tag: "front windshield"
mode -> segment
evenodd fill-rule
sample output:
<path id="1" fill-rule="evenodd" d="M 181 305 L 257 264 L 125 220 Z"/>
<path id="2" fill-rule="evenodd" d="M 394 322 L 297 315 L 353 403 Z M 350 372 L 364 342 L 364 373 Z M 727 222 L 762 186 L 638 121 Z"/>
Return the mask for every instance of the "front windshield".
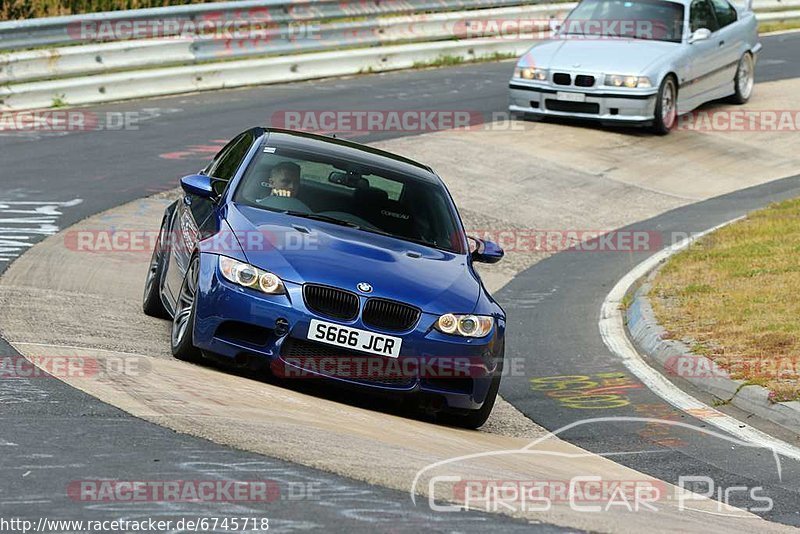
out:
<path id="1" fill-rule="evenodd" d="M 664 0 L 584 0 L 574 9 L 562 25 L 561 35 L 570 36 L 581 36 L 591 38 L 627 38 L 675 42 L 681 42 L 684 22 L 684 8 L 682 4 Z"/>
<path id="2" fill-rule="evenodd" d="M 249 166 L 234 196 L 234 201 L 246 205 L 354 228 L 362 231 L 387 235 L 395 238 L 462 254 L 462 236 L 444 189 L 441 185 L 312 153 L 280 148 L 265 147 Z"/>

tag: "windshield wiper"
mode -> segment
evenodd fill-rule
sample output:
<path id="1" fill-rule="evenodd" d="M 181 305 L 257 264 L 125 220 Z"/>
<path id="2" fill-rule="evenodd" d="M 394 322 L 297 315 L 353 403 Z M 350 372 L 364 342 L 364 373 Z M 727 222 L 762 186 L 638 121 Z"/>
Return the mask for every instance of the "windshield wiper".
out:
<path id="1" fill-rule="evenodd" d="M 634 34 L 632 35 L 624 34 L 619 36 L 620 38 L 624 38 L 638 40 L 653 40 L 652 38 L 643 36 L 641 35 Z"/>
<path id="2" fill-rule="evenodd" d="M 333 217 L 312 213 L 303 212 L 291 210 L 281 210 L 280 212 L 284 214 L 330 223 L 357 229 L 363 229 L 358 224 Z"/>

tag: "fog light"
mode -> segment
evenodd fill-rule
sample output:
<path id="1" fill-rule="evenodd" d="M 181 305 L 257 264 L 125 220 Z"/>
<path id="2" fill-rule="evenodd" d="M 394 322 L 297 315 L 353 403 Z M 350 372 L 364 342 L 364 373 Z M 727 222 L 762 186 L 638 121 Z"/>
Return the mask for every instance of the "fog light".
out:
<path id="1" fill-rule="evenodd" d="M 289 322 L 284 318 L 278 318 L 275 323 L 275 332 L 277 336 L 281 337 L 285 335 L 289 332 Z"/>

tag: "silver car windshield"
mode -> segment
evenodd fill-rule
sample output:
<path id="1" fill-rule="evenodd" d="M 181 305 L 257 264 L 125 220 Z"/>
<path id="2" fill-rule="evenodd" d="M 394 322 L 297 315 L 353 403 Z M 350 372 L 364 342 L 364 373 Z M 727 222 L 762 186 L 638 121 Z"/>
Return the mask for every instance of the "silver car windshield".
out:
<path id="1" fill-rule="evenodd" d="M 627 38 L 681 43 L 683 33 L 684 17 L 684 6 L 679 3 L 663 0 L 583 0 L 572 12 L 563 23 L 560 35 L 567 36 L 582 36 L 588 38 Z"/>
<path id="2" fill-rule="evenodd" d="M 237 189 L 233 200 L 250 206 L 300 217 L 346 226 L 367 232 L 380 234 L 456 253 L 463 253 L 463 238 L 444 188 L 438 184 L 320 155 L 292 149 L 273 148 L 259 154 L 250 165 Z"/>

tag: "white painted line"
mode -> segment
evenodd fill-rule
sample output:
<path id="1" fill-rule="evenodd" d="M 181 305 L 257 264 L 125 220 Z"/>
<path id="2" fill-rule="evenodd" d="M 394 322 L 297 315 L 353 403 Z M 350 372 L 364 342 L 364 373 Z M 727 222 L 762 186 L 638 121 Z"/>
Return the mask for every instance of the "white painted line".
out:
<path id="1" fill-rule="evenodd" d="M 651 390 L 671 405 L 708 424 L 716 427 L 745 442 L 771 449 L 777 453 L 800 461 L 800 449 L 750 426 L 707 405 L 680 389 L 663 375 L 646 363 L 628 338 L 625 329 L 622 308 L 623 298 L 632 286 L 661 262 L 687 247 L 701 237 L 745 217 L 739 217 L 686 239 L 653 255 L 639 264 L 618 282 L 604 300 L 599 321 L 599 329 L 603 340 L 609 350 L 620 358 L 628 369 Z"/>

